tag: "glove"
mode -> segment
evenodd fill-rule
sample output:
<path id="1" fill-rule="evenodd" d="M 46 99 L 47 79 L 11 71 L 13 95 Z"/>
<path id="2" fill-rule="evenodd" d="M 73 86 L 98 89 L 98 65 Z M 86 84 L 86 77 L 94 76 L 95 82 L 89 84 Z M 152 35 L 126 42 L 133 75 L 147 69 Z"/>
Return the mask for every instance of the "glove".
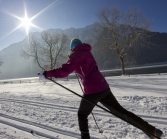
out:
<path id="1" fill-rule="evenodd" d="M 46 78 L 47 78 L 46 75 L 46 71 L 44 71 L 43 74 L 45 77 Z"/>
<path id="2" fill-rule="evenodd" d="M 44 86 L 46 83 L 46 77 L 42 74 L 38 73 L 39 79 L 39 80 L 43 82 Z"/>

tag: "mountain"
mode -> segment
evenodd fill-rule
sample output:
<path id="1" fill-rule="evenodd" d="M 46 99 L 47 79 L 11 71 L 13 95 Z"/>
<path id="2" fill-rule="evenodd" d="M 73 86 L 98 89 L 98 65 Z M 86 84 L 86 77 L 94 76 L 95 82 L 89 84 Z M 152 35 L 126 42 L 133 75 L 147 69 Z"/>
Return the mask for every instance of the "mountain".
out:
<path id="1" fill-rule="evenodd" d="M 24 40 L 18 43 L 13 44 L 6 48 L 1 51 L 0 52 L 0 56 L 3 62 L 3 64 L 0 68 L 1 72 L 0 77 L 0 79 L 5 79 L 20 78 L 31 77 L 36 75 L 38 69 L 39 72 L 40 70 L 37 65 L 33 63 L 31 59 L 25 59 L 22 57 L 21 56 L 21 51 L 25 44 L 25 40 Z"/>
<path id="2" fill-rule="evenodd" d="M 140 44 L 144 44 L 134 51 L 134 49 L 131 49 L 131 50 L 125 58 L 124 60 L 125 64 L 125 68 L 131 66 L 153 65 L 156 64 L 167 63 L 167 33 L 152 32 L 148 32 L 147 36 L 149 36 L 146 43 L 143 43 L 139 42 Z M 119 59 L 114 49 L 112 49 L 101 47 L 104 43 L 100 40 L 97 40 L 97 41 L 94 46 L 92 51 L 99 67 L 101 69 L 106 69 L 121 68 L 121 64 Z"/>
<path id="3" fill-rule="evenodd" d="M 138 64 L 141 65 L 145 64 L 156 63 L 167 62 L 167 33 L 151 32 L 148 34 L 151 36 L 149 40 L 150 44 L 145 47 L 143 47 L 140 49 L 140 53 L 139 54 L 136 58 Z"/>
<path id="4" fill-rule="evenodd" d="M 24 47 L 26 43 L 26 39 L 25 39 L 20 42 L 12 44 L 6 48 L 0 51 L 0 59 L 2 59 L 3 63 L 3 64 L 0 68 L 1 73 L 0 74 L 0 80 L 5 79 L 21 78 L 32 77 L 37 76 L 37 73 L 42 71 L 38 66 L 36 63 L 34 63 L 32 59 L 26 59 L 23 57 L 21 55 L 22 48 Z M 83 28 L 79 28 L 77 29 L 73 28 L 65 29 L 66 30 L 58 29 L 49 29 L 48 31 L 52 32 L 61 33 L 68 34 L 66 35 L 70 38 L 68 39 L 77 38 L 84 38 L 84 42 L 86 42 L 91 36 L 91 27 L 92 27 L 91 25 Z M 32 32 L 28 35 L 32 36 L 30 35 L 40 36 L 41 33 L 39 32 Z M 69 43 L 70 45 L 70 42 Z"/>
<path id="5" fill-rule="evenodd" d="M 23 47 L 24 47 L 26 43 L 26 39 L 25 39 L 20 42 L 12 44 L 8 47 L 0 51 L 0 59 L 2 59 L 3 63 L 3 64 L 0 68 L 1 73 L 0 74 L 0 80 L 5 79 L 20 78 L 33 77 L 37 75 L 37 73 L 42 71 L 38 66 L 36 63 L 34 63 L 32 59 L 26 59 L 21 56 L 21 51 Z M 50 32 L 63 33 L 67 35 L 71 41 L 72 38 L 78 38 L 82 40 L 83 42 L 91 44 L 93 48 L 92 51 L 94 56 L 97 61 L 99 68 L 102 69 L 120 68 L 120 62 L 116 54 L 113 50 L 105 49 L 105 52 L 102 48 L 98 48 L 95 46 L 101 42 L 96 41 L 92 36 L 94 25 L 94 24 L 87 26 L 83 28 L 69 28 L 64 30 L 60 29 L 49 29 Z M 163 62 L 167 62 L 167 33 L 150 32 L 150 41 L 151 43 L 145 47 L 140 48 L 138 55 L 135 56 L 135 63 L 132 64 L 134 65 L 138 65 L 151 64 Z M 41 32 L 31 32 L 30 35 L 40 36 Z"/>

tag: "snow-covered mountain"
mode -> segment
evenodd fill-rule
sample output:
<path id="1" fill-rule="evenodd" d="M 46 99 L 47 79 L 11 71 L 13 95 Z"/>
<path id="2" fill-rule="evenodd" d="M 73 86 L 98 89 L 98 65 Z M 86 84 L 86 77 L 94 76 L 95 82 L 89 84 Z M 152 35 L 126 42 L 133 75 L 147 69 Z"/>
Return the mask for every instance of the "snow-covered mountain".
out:
<path id="1" fill-rule="evenodd" d="M 26 59 L 21 56 L 21 51 L 25 44 L 25 40 L 22 41 L 14 44 L 13 44 L 8 47 L 4 49 L 0 52 L 0 56 L 3 62 L 3 64 L 0 68 L 1 70 L 0 79 L 7 79 L 21 77 L 19 78 L 34 76 L 34 73 L 30 73 L 35 69 L 40 69 L 30 60 L 32 59 Z"/>
<path id="2" fill-rule="evenodd" d="M 0 74 L 0 78 L 1 80 L 4 79 L 19 78 L 32 77 L 36 76 L 38 72 L 42 71 L 41 70 L 36 63 L 34 63 L 32 59 L 26 59 L 23 57 L 21 55 L 22 48 L 25 46 L 26 42 L 26 37 L 25 39 L 17 43 L 12 44 L 6 48 L 0 51 L 0 58 L 1 60 L 2 58 L 3 64 L 0 68 L 1 73 Z M 82 40 L 87 41 L 90 37 L 91 39 L 91 28 L 94 26 L 90 25 L 83 28 L 79 28 L 77 29 L 73 28 L 65 29 L 66 30 L 58 29 L 49 29 L 48 31 L 52 32 L 68 34 L 66 35 L 70 38 L 68 39 L 77 38 L 82 38 Z M 35 34 L 35 36 L 40 36 L 41 32 L 32 32 L 31 31 L 30 36 Z M 70 42 L 69 43 L 70 45 Z"/>
<path id="3" fill-rule="evenodd" d="M 36 76 L 38 72 L 41 72 L 41 70 L 36 63 L 34 63 L 32 59 L 25 59 L 25 58 L 21 56 L 21 51 L 27 42 L 25 37 L 25 39 L 17 43 L 12 44 L 8 47 L 0 51 L 0 58 L 3 62 L 3 64 L 0 68 L 1 73 L 0 74 L 0 80 L 4 79 L 19 78 L 32 77 Z M 109 59 L 110 57 L 112 64 L 113 62 L 116 67 L 120 66 L 119 60 L 116 60 L 119 58 L 115 55 L 112 55 L 112 59 L 111 56 L 110 49 L 105 51 L 104 53 L 104 49 L 103 49 L 96 47 L 96 44 L 101 44 L 100 40 L 97 41 L 93 39 L 94 27 L 95 23 L 82 28 L 69 28 L 64 30 L 60 29 L 50 29 L 47 31 L 66 34 L 68 37 L 70 41 L 73 38 L 78 38 L 82 40 L 83 42 L 88 43 L 92 45 L 94 49 L 98 48 L 97 51 L 93 52 L 94 56 L 97 61 L 98 65 L 100 69 L 104 69 L 104 65 L 105 61 Z M 167 49 L 167 33 L 150 32 L 149 36 L 151 36 L 150 41 L 151 42 L 148 46 L 140 48 L 140 55 L 135 55 L 136 65 L 141 65 L 159 63 L 166 62 L 167 60 L 167 53 L 166 55 Z M 105 68 L 109 69 L 114 67 L 109 60 L 108 65 L 105 66 Z M 41 32 L 31 32 L 30 35 L 40 36 Z M 114 59 L 118 63 L 114 63 L 113 61 Z M 104 57 L 101 57 L 102 54 L 105 55 Z"/>

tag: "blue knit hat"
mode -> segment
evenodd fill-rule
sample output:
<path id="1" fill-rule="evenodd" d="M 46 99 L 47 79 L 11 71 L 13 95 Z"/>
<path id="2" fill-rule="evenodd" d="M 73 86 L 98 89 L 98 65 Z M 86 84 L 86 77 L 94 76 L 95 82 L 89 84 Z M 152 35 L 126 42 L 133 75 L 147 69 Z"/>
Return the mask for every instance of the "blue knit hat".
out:
<path id="1" fill-rule="evenodd" d="M 70 49 L 72 50 L 76 45 L 81 44 L 83 43 L 78 39 L 74 38 L 76 39 L 72 39 L 70 45 Z"/>

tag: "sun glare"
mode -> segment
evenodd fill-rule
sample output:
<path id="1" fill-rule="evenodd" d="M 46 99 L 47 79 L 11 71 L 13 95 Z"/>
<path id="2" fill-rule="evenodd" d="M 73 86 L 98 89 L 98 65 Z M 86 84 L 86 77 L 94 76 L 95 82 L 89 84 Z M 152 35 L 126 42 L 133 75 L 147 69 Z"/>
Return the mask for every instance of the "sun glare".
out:
<path id="1" fill-rule="evenodd" d="M 17 30 L 22 27 L 25 27 L 27 35 L 28 35 L 29 31 L 29 30 L 31 26 L 37 28 L 41 30 L 43 30 L 43 29 L 33 24 L 32 21 L 34 19 L 38 16 L 44 12 L 50 7 L 58 1 L 59 0 L 55 0 L 54 2 L 47 6 L 47 7 L 43 9 L 39 12 L 30 18 L 28 18 L 26 8 L 24 8 L 25 12 L 25 16 L 22 18 L 18 16 L 13 14 L 14 13 L 9 13 L 11 12 L 4 10 L 6 9 L 2 9 L 0 10 L 7 14 L 11 16 L 20 20 L 21 22 L 19 25 L 6 35 L 4 37 L 0 38 L 1 39 L 6 37 Z M 26 7 L 26 6 L 24 3 L 25 7 Z"/>
<path id="2" fill-rule="evenodd" d="M 25 17 L 21 19 L 20 18 L 21 22 L 20 26 L 24 26 L 26 30 L 27 34 L 28 32 L 30 27 L 34 25 L 31 23 L 31 19 L 28 18 L 26 14 Z"/>

